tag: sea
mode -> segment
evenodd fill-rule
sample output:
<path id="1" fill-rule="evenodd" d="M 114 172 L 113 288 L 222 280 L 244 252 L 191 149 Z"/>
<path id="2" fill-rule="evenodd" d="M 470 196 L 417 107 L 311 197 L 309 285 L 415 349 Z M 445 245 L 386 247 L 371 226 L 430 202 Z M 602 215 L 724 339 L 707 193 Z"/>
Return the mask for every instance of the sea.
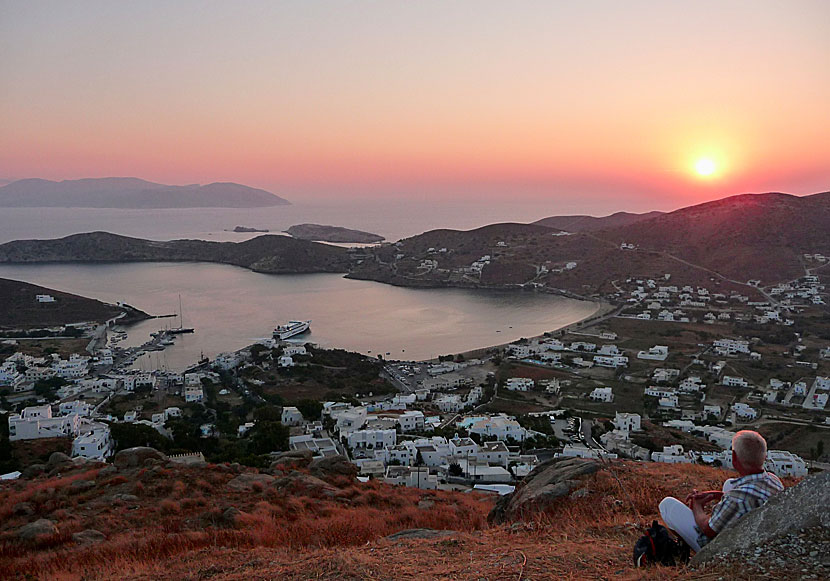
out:
<path id="1" fill-rule="evenodd" d="M 206 263 L 131 263 L 123 264 L 72 264 L 0 265 L 0 277 L 19 280 L 110 302 L 123 301 L 152 314 L 178 314 L 176 318 L 151 319 L 129 327 L 124 346 L 141 345 L 153 331 L 182 324 L 195 329 L 194 334 L 182 335 L 166 350 L 148 353 L 136 362 L 137 368 L 183 370 L 202 357 L 240 349 L 261 338 L 270 337 L 274 327 L 290 320 L 311 320 L 311 331 L 294 340 L 403 360 L 420 360 L 501 344 L 520 338 L 540 335 L 591 316 L 598 309 L 598 304 L 535 292 L 452 289 L 409 289 L 368 281 L 349 280 L 338 274 L 274 275 L 255 273 L 240 267 Z M 556 213 L 556 208 L 539 204 L 407 203 L 368 202 L 304 204 L 251 209 L 202 209 L 146 210 L 58 208 L 0 208 L 0 243 L 16 239 L 51 238 L 98 230 L 157 240 L 189 238 L 238 242 L 260 234 L 230 232 L 237 225 L 279 232 L 299 223 L 329 224 L 373 232 L 393 241 L 436 228 L 469 229 L 497 222 L 530 222 Z"/>

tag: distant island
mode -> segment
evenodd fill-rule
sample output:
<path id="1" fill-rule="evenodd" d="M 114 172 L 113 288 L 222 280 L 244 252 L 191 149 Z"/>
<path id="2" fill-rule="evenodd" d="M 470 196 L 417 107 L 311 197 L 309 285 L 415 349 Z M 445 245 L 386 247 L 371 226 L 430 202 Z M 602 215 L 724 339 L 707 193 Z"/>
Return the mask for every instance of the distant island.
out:
<path id="1" fill-rule="evenodd" d="M 259 229 L 251 227 L 241 226 L 237 226 L 231 231 L 237 233 L 267 233 L 270 231 L 267 229 Z"/>
<path id="2" fill-rule="evenodd" d="M 214 207 L 221 208 L 245 208 L 289 205 L 288 201 L 265 190 L 228 182 L 220 182 L 203 185 L 196 184 L 180 186 L 166 185 L 135 178 L 101 178 L 57 181 L 41 179 L 25 179 L 12 182 L 0 188 L 0 207 L 65 207 L 147 209 Z"/>
<path id="3" fill-rule="evenodd" d="M 363 243 L 368 244 L 382 242 L 385 238 L 379 235 L 357 230 L 334 226 L 314 224 L 300 224 L 289 227 L 285 232 L 298 239 L 312 241 L 317 241 L 339 243 Z"/>

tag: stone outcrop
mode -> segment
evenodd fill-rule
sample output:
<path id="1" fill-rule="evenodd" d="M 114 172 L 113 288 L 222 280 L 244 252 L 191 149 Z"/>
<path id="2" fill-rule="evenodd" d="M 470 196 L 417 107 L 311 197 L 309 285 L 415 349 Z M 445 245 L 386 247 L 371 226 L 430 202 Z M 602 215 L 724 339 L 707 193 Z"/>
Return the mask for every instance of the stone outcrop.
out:
<path id="1" fill-rule="evenodd" d="M 157 463 L 165 463 L 169 460 L 166 455 L 153 448 L 147 447 L 135 447 L 119 451 L 115 456 L 113 462 L 117 468 L 131 468 L 151 465 Z"/>
<path id="2" fill-rule="evenodd" d="M 241 491 L 244 490 L 253 490 L 254 488 L 267 486 L 274 482 L 275 478 L 266 474 L 244 473 L 235 477 L 227 483 L 227 487 L 233 490 Z"/>
<path id="3" fill-rule="evenodd" d="M 390 540 L 423 539 L 428 539 L 441 538 L 455 535 L 457 531 L 447 530 L 426 529 L 422 528 L 420 529 L 409 529 L 398 532 L 388 536 L 386 538 Z"/>
<path id="4" fill-rule="evenodd" d="M 315 459 L 309 465 L 309 470 L 312 475 L 319 478 L 323 478 L 335 476 L 346 476 L 350 478 L 355 478 L 359 470 L 357 466 L 349 461 L 343 456 L 339 455 L 328 457 Z"/>
<path id="5" fill-rule="evenodd" d="M 32 540 L 44 535 L 50 535 L 57 534 L 58 530 L 54 521 L 47 519 L 40 519 L 36 521 L 23 526 L 17 531 L 17 535 L 20 539 L 27 540 Z"/>
<path id="6" fill-rule="evenodd" d="M 547 461 L 538 466 L 518 485 L 513 493 L 500 497 L 488 517 L 488 521 L 495 524 L 523 519 L 527 515 L 545 511 L 558 499 L 567 496 L 581 484 L 583 478 L 600 470 L 600 464 L 594 460 L 578 458 L 560 458 Z"/>
<path id="7" fill-rule="evenodd" d="M 812 540 L 825 539 L 830 536 L 830 472 L 824 472 L 807 478 L 797 485 L 789 488 L 771 498 L 768 502 L 744 516 L 737 522 L 720 533 L 701 550 L 692 560 L 693 565 L 716 563 L 725 558 L 733 557 L 748 558 L 756 553 L 769 553 L 768 548 L 791 537 L 792 543 L 810 544 Z M 815 557 L 826 558 L 817 549 Z"/>
<path id="8" fill-rule="evenodd" d="M 274 460 L 270 463 L 269 470 L 272 472 L 280 470 L 287 470 L 307 467 L 312 462 L 313 454 L 311 450 L 299 450 L 295 451 L 288 451 L 280 453 L 274 456 Z"/>
<path id="9" fill-rule="evenodd" d="M 72 540 L 77 543 L 87 545 L 99 543 L 105 540 L 106 536 L 100 531 L 93 529 L 88 529 L 72 534 Z"/>

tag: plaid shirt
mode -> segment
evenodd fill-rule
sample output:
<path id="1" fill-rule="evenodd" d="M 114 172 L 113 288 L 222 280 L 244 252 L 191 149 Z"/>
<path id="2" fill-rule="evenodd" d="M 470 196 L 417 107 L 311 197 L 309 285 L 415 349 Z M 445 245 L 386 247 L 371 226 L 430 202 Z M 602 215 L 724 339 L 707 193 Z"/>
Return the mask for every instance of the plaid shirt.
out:
<path id="1" fill-rule="evenodd" d="M 765 503 L 772 495 L 783 490 L 784 486 L 777 476 L 768 472 L 744 476 L 733 480 L 731 489 L 723 495 L 722 499 L 714 508 L 709 523 L 710 528 L 716 533 L 720 533 L 723 529 L 735 522 L 745 514 Z M 711 540 L 706 535 L 701 533 L 698 540 L 701 547 Z"/>

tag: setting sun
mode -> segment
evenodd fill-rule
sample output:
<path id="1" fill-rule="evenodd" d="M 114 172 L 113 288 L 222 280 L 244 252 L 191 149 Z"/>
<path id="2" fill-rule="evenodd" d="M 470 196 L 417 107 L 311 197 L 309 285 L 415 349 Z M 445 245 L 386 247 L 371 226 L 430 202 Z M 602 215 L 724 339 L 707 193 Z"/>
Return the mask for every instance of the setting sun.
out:
<path id="1" fill-rule="evenodd" d="M 712 175 L 715 173 L 716 169 L 715 163 L 710 159 L 705 158 L 697 161 L 695 165 L 695 169 L 697 173 L 701 176 L 707 177 Z"/>

